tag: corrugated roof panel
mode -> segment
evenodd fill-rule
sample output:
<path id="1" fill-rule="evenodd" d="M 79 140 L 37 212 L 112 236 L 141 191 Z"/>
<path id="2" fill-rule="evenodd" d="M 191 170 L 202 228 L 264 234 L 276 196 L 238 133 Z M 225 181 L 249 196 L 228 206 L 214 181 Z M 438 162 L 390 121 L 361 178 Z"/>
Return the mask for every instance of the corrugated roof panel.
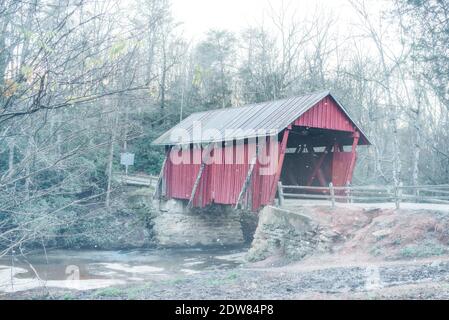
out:
<path id="1" fill-rule="evenodd" d="M 179 130 L 184 130 L 184 135 L 188 135 L 182 141 L 183 144 L 192 143 L 206 143 L 224 141 L 241 140 L 247 138 L 253 138 L 257 136 L 258 130 L 262 130 L 264 135 L 276 135 L 316 104 L 330 94 L 329 90 L 316 93 L 274 101 L 253 104 L 241 107 L 213 110 L 204 112 L 194 113 L 155 140 L 152 144 L 159 145 L 174 145 L 179 144 L 178 138 L 175 133 Z M 201 125 L 202 136 L 194 136 L 193 131 L 196 124 Z M 208 136 L 205 132 L 216 134 L 217 137 Z M 346 110 L 342 107 L 342 110 L 349 116 Z"/>

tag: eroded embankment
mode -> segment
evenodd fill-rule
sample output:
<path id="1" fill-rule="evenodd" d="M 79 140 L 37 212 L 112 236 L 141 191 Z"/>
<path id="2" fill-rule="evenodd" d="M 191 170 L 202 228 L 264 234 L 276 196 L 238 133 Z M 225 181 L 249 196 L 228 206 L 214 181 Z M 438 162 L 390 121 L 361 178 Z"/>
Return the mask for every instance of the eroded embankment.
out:
<path id="1" fill-rule="evenodd" d="M 343 255 L 369 256 L 385 260 L 393 260 L 413 258 L 421 258 L 449 254 L 449 212 L 428 210 L 404 210 L 349 208 L 333 208 L 317 206 L 318 207 L 298 207 L 293 210 L 287 210 L 271 207 L 265 208 L 260 214 L 260 220 L 251 249 L 248 256 L 250 260 L 259 261 L 271 256 L 285 257 L 291 260 L 300 260 L 307 256 L 327 253 Z"/>

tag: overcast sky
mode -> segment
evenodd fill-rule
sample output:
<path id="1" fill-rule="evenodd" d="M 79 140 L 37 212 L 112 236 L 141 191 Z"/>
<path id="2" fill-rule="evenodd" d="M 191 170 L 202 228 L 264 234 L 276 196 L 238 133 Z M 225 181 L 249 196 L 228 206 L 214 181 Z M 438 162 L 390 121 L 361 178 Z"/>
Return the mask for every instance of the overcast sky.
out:
<path id="1" fill-rule="evenodd" d="M 274 8 L 279 9 L 283 0 L 177 0 L 172 0 L 172 7 L 175 19 L 183 23 L 183 27 L 186 36 L 197 40 L 208 30 L 212 28 L 225 29 L 238 32 L 247 26 L 255 24 L 267 18 L 267 11 L 270 7 L 270 3 Z M 298 17 L 306 17 L 311 15 L 318 10 L 321 12 L 332 12 L 338 19 L 340 29 L 354 22 L 354 13 L 348 0 L 284 0 L 284 5 L 289 7 L 289 11 L 297 10 Z M 375 8 L 379 8 L 382 1 L 374 0 L 367 0 L 367 4 L 371 7 Z"/>

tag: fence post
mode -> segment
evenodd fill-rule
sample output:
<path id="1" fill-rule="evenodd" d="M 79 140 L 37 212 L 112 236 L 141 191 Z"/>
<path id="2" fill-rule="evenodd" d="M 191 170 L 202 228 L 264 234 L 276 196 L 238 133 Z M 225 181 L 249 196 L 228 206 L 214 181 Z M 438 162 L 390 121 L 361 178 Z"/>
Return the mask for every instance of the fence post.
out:
<path id="1" fill-rule="evenodd" d="M 282 183 L 280 180 L 278 183 L 278 192 L 279 202 L 279 206 L 283 206 L 284 202 L 284 197 Z"/>
<path id="2" fill-rule="evenodd" d="M 329 184 L 329 187 L 331 199 L 332 208 L 336 207 L 335 206 L 335 191 L 333 185 L 333 184 L 331 181 Z"/>
<path id="3" fill-rule="evenodd" d="M 352 203 L 351 196 L 350 186 L 350 182 L 348 181 L 346 184 L 346 189 L 345 191 L 347 199 L 347 201 L 346 199 L 347 203 Z"/>
<path id="4" fill-rule="evenodd" d="M 397 210 L 400 209 L 400 205 L 402 196 L 402 188 L 403 184 L 404 183 L 400 182 L 399 185 L 395 185 L 395 198 L 396 208 Z"/>
<path id="5" fill-rule="evenodd" d="M 419 203 L 420 192 L 418 191 L 420 191 L 418 186 L 415 186 L 414 192 L 415 198 L 415 202 L 418 203 Z"/>

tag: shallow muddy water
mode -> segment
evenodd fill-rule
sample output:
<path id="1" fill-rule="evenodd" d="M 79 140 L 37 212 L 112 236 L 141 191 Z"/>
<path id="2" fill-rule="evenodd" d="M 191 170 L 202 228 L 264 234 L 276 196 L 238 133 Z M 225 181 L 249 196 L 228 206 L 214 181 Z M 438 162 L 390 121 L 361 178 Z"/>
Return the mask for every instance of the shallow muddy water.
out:
<path id="1" fill-rule="evenodd" d="M 152 249 L 150 250 L 109 251 L 86 251 L 56 250 L 45 253 L 41 252 L 31 253 L 25 256 L 11 256 L 0 259 L 0 293 L 12 292 L 28 290 L 43 286 L 82 290 L 94 289 L 136 282 L 156 280 L 175 279 L 188 276 L 203 271 L 209 271 L 238 268 L 244 261 L 245 249 Z"/>

